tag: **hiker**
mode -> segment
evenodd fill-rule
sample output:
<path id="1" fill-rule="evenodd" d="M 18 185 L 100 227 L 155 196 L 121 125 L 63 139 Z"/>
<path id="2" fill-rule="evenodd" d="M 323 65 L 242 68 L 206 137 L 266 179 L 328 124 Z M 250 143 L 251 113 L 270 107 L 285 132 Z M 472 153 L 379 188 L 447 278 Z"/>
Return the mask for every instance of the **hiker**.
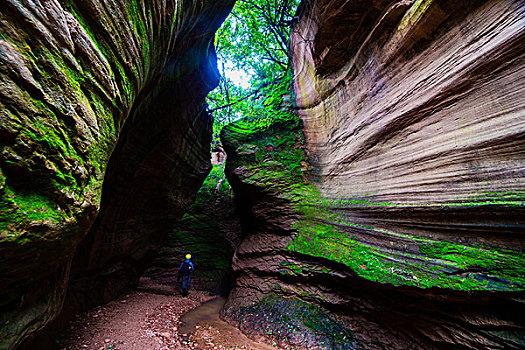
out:
<path id="1" fill-rule="evenodd" d="M 192 257 L 191 254 L 187 254 L 185 258 L 186 258 L 182 263 L 180 266 L 177 277 L 177 282 L 179 282 L 182 276 L 182 295 L 185 296 L 187 295 L 190 287 L 191 278 L 191 274 L 194 268 L 193 263 L 190 261 Z"/>

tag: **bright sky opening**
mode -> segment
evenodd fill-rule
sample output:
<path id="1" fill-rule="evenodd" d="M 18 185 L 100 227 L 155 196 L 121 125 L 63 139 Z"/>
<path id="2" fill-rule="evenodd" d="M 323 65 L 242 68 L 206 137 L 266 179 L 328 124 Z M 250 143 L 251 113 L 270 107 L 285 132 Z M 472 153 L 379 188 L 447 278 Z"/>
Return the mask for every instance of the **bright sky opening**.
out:
<path id="1" fill-rule="evenodd" d="M 235 68 L 231 62 L 225 60 L 223 63 L 221 60 L 218 64 L 219 68 L 224 63 L 224 73 L 225 77 L 231 80 L 233 84 L 244 89 L 249 89 L 251 86 L 250 81 L 251 77 L 251 73 Z"/>

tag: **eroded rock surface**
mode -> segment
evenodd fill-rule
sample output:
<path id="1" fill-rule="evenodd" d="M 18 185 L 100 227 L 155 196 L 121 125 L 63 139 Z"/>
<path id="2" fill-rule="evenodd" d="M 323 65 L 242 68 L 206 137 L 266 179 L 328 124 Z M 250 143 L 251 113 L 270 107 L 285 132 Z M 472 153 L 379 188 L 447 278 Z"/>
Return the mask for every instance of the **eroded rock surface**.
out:
<path id="1" fill-rule="evenodd" d="M 510 1 L 474 2 L 460 9 L 448 1 L 386 3 L 374 18 L 375 24 L 365 39 L 348 45 L 347 49 L 352 52 L 345 65 L 338 64 L 337 45 L 322 36 L 326 28 L 338 23 L 319 3 L 303 11 L 303 20 L 296 27 L 293 39 L 295 59 L 297 97 L 313 170 L 311 176 L 326 203 L 328 220 L 336 221 L 353 236 L 353 241 L 377 248 L 388 259 L 417 265 L 421 262 L 437 281 L 440 273 L 457 276 L 462 280 L 456 285 L 447 279 L 430 285 L 463 289 L 466 279 L 474 284 L 469 289 L 522 290 L 525 285 L 523 274 L 523 242 L 525 183 L 523 101 L 522 96 L 525 88 L 523 3 Z M 338 16 L 370 16 L 369 12 L 343 7 L 338 9 Z M 407 278 L 401 276 L 401 283 L 413 285 L 419 276 L 415 273 Z M 497 259 L 485 265 L 474 260 L 476 255 L 482 260 Z M 312 22 L 323 24 L 316 32 Z M 461 252 L 475 250 L 476 254 Z"/>
<path id="2" fill-rule="evenodd" d="M 63 303 L 75 249 L 83 239 L 75 259 L 68 298 L 74 309 L 108 300 L 136 281 L 145 261 L 151 256 L 198 188 L 211 167 L 209 160 L 210 118 L 203 111 L 204 95 L 218 83 L 213 42 L 214 33 L 232 6 L 232 1 L 15 1 L 5 0 L 0 5 L 0 144 L 2 155 L 0 162 L 0 311 L 0 349 L 11 349 L 55 318 Z"/>
<path id="3" fill-rule="evenodd" d="M 292 52 L 294 59 L 296 100 L 304 124 L 305 150 L 311 168 L 307 180 L 289 174 L 293 147 L 271 148 L 264 146 L 301 132 L 276 125 L 271 130 L 247 131 L 239 125 L 228 127 L 223 140 L 228 154 L 229 179 L 243 208 L 246 236 L 235 255 L 233 267 L 239 277 L 223 314 L 234 323 L 263 332 L 269 331 L 250 315 L 258 314 L 276 322 L 283 319 L 278 314 L 296 315 L 293 329 L 282 326 L 275 339 L 322 348 L 394 348 L 398 349 L 463 348 L 520 348 L 524 346 L 525 257 L 523 244 L 525 184 L 524 140 L 525 88 L 525 9 L 521 1 L 476 1 L 459 3 L 452 1 L 303 1 L 292 35 Z M 328 329 L 337 329 L 343 324 L 345 341 L 321 339 Z M 297 307 L 306 301 L 313 307 Z M 294 329 L 304 336 L 293 336 Z"/>

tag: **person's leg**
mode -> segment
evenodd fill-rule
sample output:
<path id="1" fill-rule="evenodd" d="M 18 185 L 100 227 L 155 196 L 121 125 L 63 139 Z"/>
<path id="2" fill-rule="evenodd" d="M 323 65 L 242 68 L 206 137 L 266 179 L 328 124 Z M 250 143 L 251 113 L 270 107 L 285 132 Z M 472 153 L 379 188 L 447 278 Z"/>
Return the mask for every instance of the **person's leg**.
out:
<path id="1" fill-rule="evenodd" d="M 189 280 L 190 276 L 183 276 L 182 279 L 182 293 L 184 296 L 187 295 L 189 288 Z"/>

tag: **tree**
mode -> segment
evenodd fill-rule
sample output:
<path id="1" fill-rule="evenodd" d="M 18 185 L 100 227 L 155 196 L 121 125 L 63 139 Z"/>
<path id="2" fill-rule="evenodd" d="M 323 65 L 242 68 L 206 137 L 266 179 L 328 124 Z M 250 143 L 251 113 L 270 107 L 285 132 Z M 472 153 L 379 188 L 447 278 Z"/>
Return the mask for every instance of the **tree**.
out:
<path id="1" fill-rule="evenodd" d="M 238 0 L 232 12 L 216 35 L 216 49 L 221 77 L 218 88 L 209 94 L 208 99 L 209 110 L 214 116 L 214 133 L 213 142 L 215 146 L 219 143 L 218 136 L 223 125 L 240 118 L 255 122 L 265 120 L 279 112 L 277 103 L 279 98 L 288 91 L 290 83 L 290 60 L 288 46 L 291 26 L 299 0 Z M 247 73 L 250 78 L 248 88 L 241 87 L 233 83 L 227 76 L 227 65 Z"/>

